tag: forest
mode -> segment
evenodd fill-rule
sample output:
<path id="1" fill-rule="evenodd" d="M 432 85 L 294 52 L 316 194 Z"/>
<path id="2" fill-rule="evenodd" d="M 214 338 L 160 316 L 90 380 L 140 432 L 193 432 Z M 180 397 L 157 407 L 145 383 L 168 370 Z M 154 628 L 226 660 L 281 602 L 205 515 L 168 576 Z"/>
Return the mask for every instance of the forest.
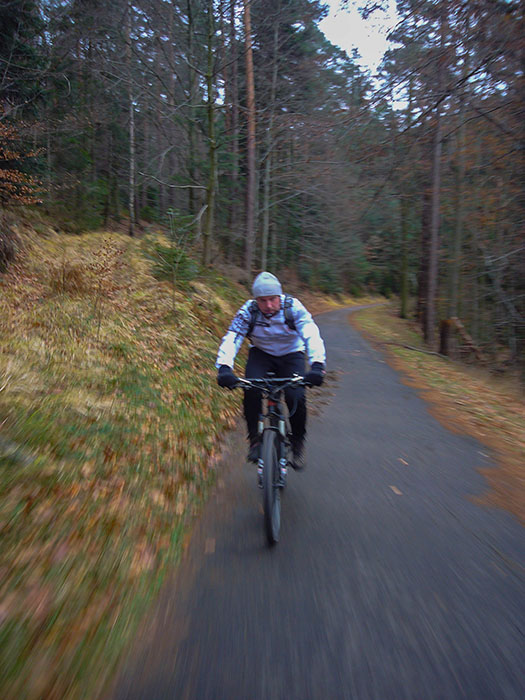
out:
<path id="1" fill-rule="evenodd" d="M 349 54 L 331 43 L 319 28 L 330 8 L 315 0 L 4 0 L 0 4 L 0 681 L 0 698 L 33 700 L 107 697 L 115 674 L 161 591 L 182 558 L 203 505 L 227 477 L 245 473 L 241 393 L 220 389 L 215 364 L 220 339 L 260 269 L 270 270 L 315 314 L 330 310 L 362 332 L 371 345 L 328 347 L 326 386 L 307 392 L 325 417 L 346 386 L 356 412 L 340 419 L 352 442 L 340 460 L 313 461 L 290 493 L 307 493 L 309 474 L 341 474 L 353 493 L 339 492 L 326 522 L 340 509 L 351 515 L 353 532 L 385 532 L 387 545 L 399 543 L 405 554 L 395 564 L 406 574 L 411 541 L 453 521 L 452 537 L 468 531 L 471 542 L 486 542 L 487 560 L 474 567 L 468 549 L 452 548 L 450 562 L 432 536 L 421 546 L 434 571 L 455 572 L 454 562 L 466 559 L 464 595 L 477 609 L 470 619 L 458 598 L 443 607 L 446 625 L 410 611 L 429 629 L 445 629 L 448 638 L 464 639 L 448 621 L 450 609 L 469 626 L 467 639 L 479 637 L 477 622 L 506 597 L 507 588 L 494 585 L 479 599 L 479 571 L 496 570 L 513 582 L 518 564 L 477 515 L 503 510 L 525 523 L 524 466 L 525 304 L 524 165 L 525 117 L 525 0 L 400 0 L 383 61 L 373 72 L 355 50 Z M 405 417 L 415 391 L 445 428 L 476 438 L 463 447 L 450 435 L 455 462 L 448 465 L 446 445 L 433 446 L 435 429 L 415 440 L 424 404 L 417 399 L 411 421 Z M 392 0 L 339 0 L 339 13 L 357 9 L 373 23 Z M 324 522 L 313 509 L 289 524 L 319 566 L 304 524 Z M 509 665 L 507 644 L 491 644 L 497 663 Z M 391 517 L 410 526 L 409 537 L 390 532 Z M 381 369 L 388 369 L 397 389 L 388 399 Z M 387 629 L 397 614 L 381 590 Z M 445 665 L 474 657 L 454 647 Z M 323 415 L 311 409 L 312 428 L 325 432 Z M 361 497 L 364 487 L 383 506 L 377 512 Z M 236 500 L 234 509 L 256 519 L 256 511 Z M 316 581 L 299 571 L 289 588 L 296 598 L 295 581 Z M 519 644 L 519 632 L 509 608 L 503 608 Z M 418 676 L 422 656 L 408 648 Z M 202 550 L 210 563 L 215 533 Z M 367 419 L 364 432 L 353 422 L 358 412 Z M 373 580 L 397 581 L 383 569 Z M 500 640 L 498 625 L 483 638 Z M 359 401 L 359 381 L 369 404 Z M 246 558 L 250 570 L 260 552 Z"/>
<path id="2" fill-rule="evenodd" d="M 16 236 L 9 223 L 19 207 L 39 207 L 67 234 L 106 228 L 119 222 L 134 237 L 152 225 L 166 225 L 179 251 L 180 270 L 195 255 L 204 267 L 220 262 L 241 267 L 249 277 L 257 269 L 288 270 L 307 286 L 330 294 L 374 292 L 399 297 L 399 315 L 417 319 L 429 347 L 451 353 L 449 330 L 459 331 L 462 351 L 489 358 L 500 370 L 525 364 L 525 238 L 524 234 L 525 34 L 523 0 L 397 0 L 398 22 L 389 35 L 390 45 L 376 76 L 325 38 L 318 25 L 328 8 L 316 0 L 73 0 L 9 0 L 0 6 L 0 265 L 4 270 L 16 253 Z M 362 14 L 373 17 L 385 3 L 363 1 Z"/>

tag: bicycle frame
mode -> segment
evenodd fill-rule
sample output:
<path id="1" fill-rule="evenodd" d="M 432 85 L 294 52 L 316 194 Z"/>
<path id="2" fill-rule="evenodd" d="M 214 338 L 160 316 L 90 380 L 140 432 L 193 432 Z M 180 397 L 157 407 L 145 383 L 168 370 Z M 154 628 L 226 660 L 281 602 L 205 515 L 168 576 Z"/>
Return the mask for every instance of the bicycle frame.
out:
<path id="1" fill-rule="evenodd" d="M 278 433 L 280 446 L 279 459 L 281 470 L 281 488 L 285 486 L 285 482 L 288 463 L 287 454 L 291 445 L 290 436 L 289 421 L 283 410 L 284 390 L 290 386 L 307 386 L 302 375 L 294 375 L 293 377 L 279 378 L 272 376 L 260 378 L 247 379 L 239 378 L 239 386 L 246 389 L 250 388 L 259 390 L 266 401 L 266 412 L 262 411 L 259 417 L 258 430 L 261 440 L 264 430 L 269 429 Z"/>
<path id="2" fill-rule="evenodd" d="M 290 386 L 306 386 L 304 377 L 298 375 L 287 378 L 277 378 L 273 376 L 251 379 L 239 379 L 237 386 L 247 389 L 258 389 L 266 401 L 266 411 L 262 410 L 259 419 L 258 429 L 261 440 L 261 452 L 258 462 L 258 474 L 259 484 L 263 492 L 263 508 L 266 533 L 269 545 L 273 545 L 279 540 L 281 515 L 280 494 L 286 483 L 288 460 L 287 456 L 290 445 L 288 422 L 283 409 L 283 394 L 285 389 Z"/>

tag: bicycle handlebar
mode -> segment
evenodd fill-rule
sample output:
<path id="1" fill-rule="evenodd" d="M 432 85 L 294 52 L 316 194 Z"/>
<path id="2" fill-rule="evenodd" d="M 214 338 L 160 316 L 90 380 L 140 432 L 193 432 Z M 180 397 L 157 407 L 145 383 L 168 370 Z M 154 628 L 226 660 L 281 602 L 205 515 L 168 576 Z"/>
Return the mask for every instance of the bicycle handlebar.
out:
<path id="1" fill-rule="evenodd" d="M 292 377 L 283 378 L 273 377 L 251 378 L 239 378 L 236 387 L 247 388 L 255 388 L 265 390 L 269 392 L 279 389 L 280 390 L 292 385 L 299 386 L 312 386 L 306 382 L 304 376 L 299 375 L 295 375 Z"/>

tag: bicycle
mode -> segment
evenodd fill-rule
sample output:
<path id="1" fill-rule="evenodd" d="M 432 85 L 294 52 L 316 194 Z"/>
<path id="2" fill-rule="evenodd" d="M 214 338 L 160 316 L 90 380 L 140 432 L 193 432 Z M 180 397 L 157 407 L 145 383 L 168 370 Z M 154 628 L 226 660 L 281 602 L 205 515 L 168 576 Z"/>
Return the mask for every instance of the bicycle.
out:
<path id="1" fill-rule="evenodd" d="M 273 545 L 279 541 L 281 517 L 281 491 L 286 487 L 287 469 L 292 463 L 289 458 L 291 450 L 291 430 L 288 417 L 283 410 L 283 395 L 284 389 L 290 386 L 310 386 L 304 380 L 304 376 L 297 375 L 287 378 L 277 378 L 273 376 L 250 379 L 239 378 L 237 386 L 246 389 L 258 389 L 266 401 L 266 407 L 259 417 L 258 430 L 261 440 L 261 449 L 258 462 L 258 473 L 259 485 L 262 489 L 265 532 L 269 544 Z"/>

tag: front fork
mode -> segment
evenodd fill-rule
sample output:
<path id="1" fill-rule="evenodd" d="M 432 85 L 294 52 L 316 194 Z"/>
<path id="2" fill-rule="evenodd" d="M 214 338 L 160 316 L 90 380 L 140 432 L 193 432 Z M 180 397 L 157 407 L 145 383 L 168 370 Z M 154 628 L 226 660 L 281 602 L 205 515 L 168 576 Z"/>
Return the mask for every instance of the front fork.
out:
<path id="1" fill-rule="evenodd" d="M 282 439 L 279 442 L 279 447 L 280 451 L 279 458 L 280 477 L 278 486 L 283 489 L 286 485 L 288 461 L 286 456 L 289 446 L 289 439 L 286 432 L 286 424 L 284 419 L 280 418 L 278 421 L 278 429 Z M 264 467 L 262 458 L 260 457 L 258 461 L 258 473 L 259 483 L 262 483 L 263 467 Z M 264 422 L 261 415 L 258 422 L 258 435 L 259 433 L 261 444 L 262 442 L 262 436 L 264 429 Z"/>

